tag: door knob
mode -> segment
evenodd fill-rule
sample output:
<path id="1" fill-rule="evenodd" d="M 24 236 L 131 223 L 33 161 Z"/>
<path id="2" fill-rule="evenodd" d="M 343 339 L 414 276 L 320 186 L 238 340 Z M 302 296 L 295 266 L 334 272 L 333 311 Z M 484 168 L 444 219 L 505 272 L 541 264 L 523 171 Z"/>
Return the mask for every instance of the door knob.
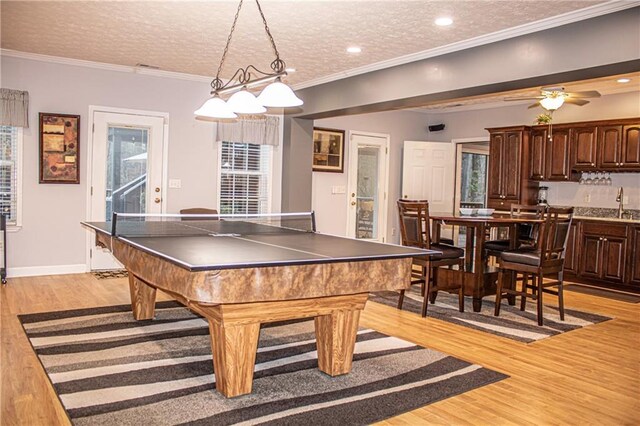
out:
<path id="1" fill-rule="evenodd" d="M 350 206 L 355 206 L 356 204 L 355 200 L 354 202 L 353 200 L 350 204 L 352 205 Z"/>
<path id="2" fill-rule="evenodd" d="M 155 204 L 156 203 L 160 203 L 161 202 L 161 198 L 158 197 L 154 199 Z"/>
<path id="3" fill-rule="evenodd" d="M 160 188 L 158 187 L 156 187 L 155 190 L 156 193 L 160 192 Z"/>

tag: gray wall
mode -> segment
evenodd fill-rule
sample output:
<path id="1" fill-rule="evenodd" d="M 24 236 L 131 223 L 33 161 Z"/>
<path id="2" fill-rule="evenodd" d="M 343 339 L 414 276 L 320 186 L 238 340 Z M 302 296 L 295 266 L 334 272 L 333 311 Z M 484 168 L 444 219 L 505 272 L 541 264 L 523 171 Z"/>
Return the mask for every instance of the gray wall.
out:
<path id="1" fill-rule="evenodd" d="M 402 146 L 404 140 L 418 140 L 448 142 L 457 139 L 487 137 L 488 133 L 484 128 L 517 125 L 531 125 L 541 109 L 528 109 L 526 105 L 506 104 L 502 107 L 451 113 L 424 113 L 405 111 L 367 114 L 316 120 L 314 126 L 341 129 L 391 134 L 387 241 L 398 242 L 398 235 L 392 235 L 392 228 L 399 226 L 394 202 L 400 197 L 402 169 Z M 579 185 L 575 183 L 545 183 L 550 187 L 549 202 L 558 205 L 566 205 L 600 207 L 616 207 L 615 197 L 618 186 L 623 186 L 629 198 L 628 208 L 640 208 L 640 174 L 621 173 L 612 175 L 612 187 Z M 313 172 L 313 208 L 317 214 L 318 231 L 327 233 L 346 236 L 347 212 L 347 194 L 331 194 L 332 186 L 347 186 L 348 173 L 355 173 L 346 166 L 344 174 Z M 640 117 L 640 91 L 632 92 L 605 96 L 591 100 L 590 104 L 580 107 L 572 105 L 565 105 L 553 115 L 556 123 L 635 117 Z M 445 123 L 445 131 L 427 132 L 427 124 Z M 585 201 L 587 194 L 591 197 L 590 202 Z M 349 152 L 347 139 L 345 151 Z M 345 165 L 349 164 L 346 158 Z"/>

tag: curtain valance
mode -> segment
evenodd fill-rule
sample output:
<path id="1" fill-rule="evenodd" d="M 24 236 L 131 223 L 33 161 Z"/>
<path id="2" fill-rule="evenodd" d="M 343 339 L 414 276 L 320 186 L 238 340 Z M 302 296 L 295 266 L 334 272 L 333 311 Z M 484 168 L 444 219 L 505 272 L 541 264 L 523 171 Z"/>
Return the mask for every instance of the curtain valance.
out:
<path id="1" fill-rule="evenodd" d="M 271 116 L 247 116 L 236 119 L 234 122 L 218 122 L 217 133 L 217 140 L 220 141 L 245 143 L 249 143 L 275 146 L 279 145 L 279 117 Z"/>
<path id="2" fill-rule="evenodd" d="M 27 91 L 23 91 L 1 88 L 0 91 L 0 125 L 20 127 L 28 127 L 28 111 L 29 95 Z"/>

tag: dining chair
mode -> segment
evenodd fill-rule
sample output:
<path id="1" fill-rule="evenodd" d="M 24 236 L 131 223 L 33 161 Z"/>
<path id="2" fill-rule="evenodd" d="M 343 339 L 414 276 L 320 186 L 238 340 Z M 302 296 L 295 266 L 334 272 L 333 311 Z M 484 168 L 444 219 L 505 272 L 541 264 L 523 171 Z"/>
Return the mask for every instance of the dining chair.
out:
<path id="1" fill-rule="evenodd" d="M 511 296 L 521 296 L 521 311 L 525 310 L 527 297 L 537 301 L 537 315 L 538 325 L 543 326 L 543 293 L 549 293 L 558 297 L 560 319 L 564 321 L 563 282 L 563 272 L 565 252 L 574 209 L 570 208 L 549 208 L 544 215 L 544 221 L 540 227 L 537 241 L 534 247 L 525 247 L 503 251 L 498 260 L 499 273 L 496 291 L 495 316 L 499 316 L 502 297 Z M 513 289 L 503 287 L 505 272 L 522 273 L 522 284 L 521 291 L 516 291 L 517 281 L 512 279 Z M 545 276 L 557 274 L 557 280 L 544 281 Z M 557 286 L 557 291 L 549 288 Z"/>
<path id="2" fill-rule="evenodd" d="M 510 210 L 510 217 L 515 218 L 533 218 L 540 219 L 548 207 L 539 205 L 534 205 L 512 204 Z M 533 247 L 537 238 L 538 226 L 534 224 L 516 224 L 516 230 L 518 242 L 518 248 L 527 247 Z M 510 248 L 510 239 L 499 239 L 497 240 L 490 240 L 485 242 L 484 247 L 485 255 L 498 258 L 502 252 Z"/>
<path id="3" fill-rule="evenodd" d="M 209 215 L 217 215 L 218 213 L 217 209 L 201 208 L 188 208 L 180 210 L 180 214 L 185 214 L 190 215 L 188 214 Z M 197 220 L 218 220 L 218 218 L 212 217 L 211 218 L 205 217 L 183 217 L 180 219 L 184 221 Z"/>
<path id="4" fill-rule="evenodd" d="M 441 243 L 435 244 L 431 242 L 429 210 L 429 203 L 425 200 L 410 200 L 402 199 L 397 201 L 402 245 L 440 251 L 440 253 L 428 256 L 413 257 L 413 266 L 418 269 L 412 268 L 412 279 L 411 284 L 421 284 L 421 293 L 423 297 L 423 302 L 421 316 L 426 317 L 429 298 L 433 302 L 437 292 L 441 290 L 450 292 L 457 291 L 459 299 L 459 311 L 464 313 L 464 287 L 463 283 L 464 259 L 464 249 Z M 439 288 L 437 280 L 437 275 L 435 269 L 441 267 L 451 267 L 458 265 L 459 277 L 459 285 L 447 288 Z M 397 307 L 402 310 L 405 290 L 401 290 Z"/>

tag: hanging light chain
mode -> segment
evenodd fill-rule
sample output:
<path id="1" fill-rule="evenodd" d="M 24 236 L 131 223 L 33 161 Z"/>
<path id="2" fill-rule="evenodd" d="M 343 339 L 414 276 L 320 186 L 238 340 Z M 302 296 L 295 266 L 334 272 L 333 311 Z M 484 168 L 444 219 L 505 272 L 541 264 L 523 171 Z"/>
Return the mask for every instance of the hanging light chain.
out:
<path id="1" fill-rule="evenodd" d="M 280 59 L 278 51 L 274 40 L 269 28 L 265 17 L 259 2 L 260 1 L 256 0 L 257 7 L 262 18 L 265 29 L 270 41 L 271 45 L 276 56 L 276 59 L 271 63 L 271 67 L 273 71 L 278 73 L 284 71 L 286 66 L 285 62 Z"/>
<path id="2" fill-rule="evenodd" d="M 218 90 L 223 87 L 223 82 L 219 77 L 228 52 L 228 49 L 238 20 L 239 14 L 244 0 L 240 0 L 234 19 L 223 53 L 216 75 L 215 79 L 211 83 L 213 91 Z"/>

